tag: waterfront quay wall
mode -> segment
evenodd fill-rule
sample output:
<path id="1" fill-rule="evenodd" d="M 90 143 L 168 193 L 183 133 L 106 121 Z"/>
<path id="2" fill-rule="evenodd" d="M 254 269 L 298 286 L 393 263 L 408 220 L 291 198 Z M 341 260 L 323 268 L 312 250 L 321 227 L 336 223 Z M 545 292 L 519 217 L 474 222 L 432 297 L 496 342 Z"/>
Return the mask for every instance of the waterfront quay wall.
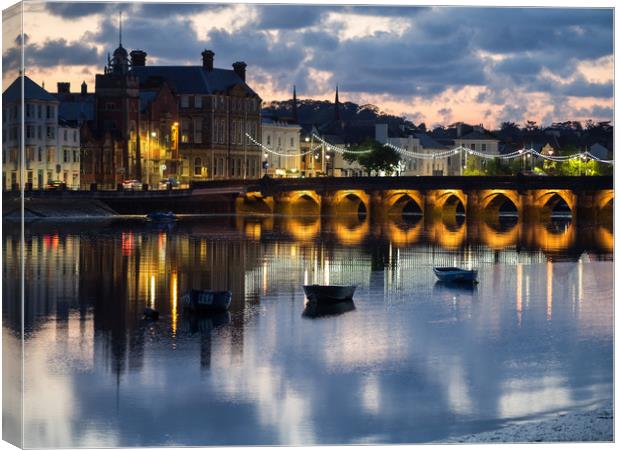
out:
<path id="1" fill-rule="evenodd" d="M 36 211 L 36 205 L 47 205 L 46 215 L 55 208 L 61 209 L 70 204 L 73 211 L 76 205 L 99 205 L 104 214 L 144 214 L 154 211 L 172 211 L 179 214 L 317 214 L 326 215 L 356 213 L 365 213 L 375 216 L 401 215 L 405 213 L 416 213 L 428 216 L 447 216 L 461 213 L 469 217 L 494 216 L 508 212 L 518 214 L 521 219 L 538 218 L 550 214 L 559 205 L 563 205 L 567 213 L 587 219 L 592 219 L 611 214 L 613 207 L 613 177 L 554 177 L 532 176 L 482 177 L 376 177 L 281 179 L 229 180 L 194 183 L 187 189 L 140 191 L 108 191 L 95 189 L 88 191 L 47 191 L 39 190 L 25 191 L 24 196 L 32 211 Z M 3 216 L 14 214 L 20 191 L 3 193 Z"/>

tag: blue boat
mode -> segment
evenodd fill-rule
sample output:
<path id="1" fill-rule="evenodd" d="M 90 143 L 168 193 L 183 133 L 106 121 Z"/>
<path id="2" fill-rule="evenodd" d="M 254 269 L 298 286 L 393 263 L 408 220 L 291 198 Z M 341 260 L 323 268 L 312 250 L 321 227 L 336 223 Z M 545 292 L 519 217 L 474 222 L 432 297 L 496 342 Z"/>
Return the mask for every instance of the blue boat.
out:
<path id="1" fill-rule="evenodd" d="M 183 307 L 191 311 L 200 312 L 224 312 L 228 310 L 230 306 L 232 298 L 232 293 L 229 291 L 218 291 L 206 290 L 192 289 L 181 297 L 181 302 Z"/>
<path id="2" fill-rule="evenodd" d="M 468 270 L 462 269 L 455 267 L 434 267 L 433 270 L 438 279 L 444 282 L 453 283 L 475 283 L 477 276 L 477 270 Z"/>

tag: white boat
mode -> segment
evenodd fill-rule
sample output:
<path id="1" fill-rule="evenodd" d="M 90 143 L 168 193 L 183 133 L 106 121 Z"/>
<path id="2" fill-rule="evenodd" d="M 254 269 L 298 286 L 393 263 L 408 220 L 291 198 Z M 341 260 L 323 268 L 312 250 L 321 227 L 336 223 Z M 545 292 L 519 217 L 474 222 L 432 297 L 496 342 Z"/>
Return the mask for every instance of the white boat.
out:
<path id="1" fill-rule="evenodd" d="M 338 302 L 352 299 L 356 286 L 352 285 L 319 285 L 315 284 L 313 285 L 304 285 L 303 288 L 307 298 L 312 301 L 319 301 Z"/>
<path id="2" fill-rule="evenodd" d="M 438 279 L 445 282 L 469 282 L 471 283 L 476 282 L 477 274 L 477 270 L 466 270 L 455 267 L 434 267 L 433 270 Z"/>

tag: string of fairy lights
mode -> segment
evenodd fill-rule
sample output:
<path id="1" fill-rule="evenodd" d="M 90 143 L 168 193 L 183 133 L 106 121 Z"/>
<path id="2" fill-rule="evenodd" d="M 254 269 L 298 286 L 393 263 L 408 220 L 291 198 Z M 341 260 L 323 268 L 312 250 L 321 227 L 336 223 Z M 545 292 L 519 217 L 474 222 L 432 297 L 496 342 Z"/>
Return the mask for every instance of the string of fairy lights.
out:
<path id="1" fill-rule="evenodd" d="M 385 146 L 391 148 L 405 158 L 427 160 L 435 160 L 448 158 L 465 153 L 474 156 L 486 159 L 493 159 L 508 160 L 518 158 L 527 158 L 534 157 L 555 162 L 563 162 L 581 159 L 582 161 L 593 160 L 600 163 L 613 165 L 614 161 L 600 158 L 588 151 L 571 155 L 554 155 L 544 154 L 532 148 L 524 148 L 505 154 L 491 154 L 485 153 L 461 146 L 448 150 L 436 152 L 414 152 L 386 142 Z M 303 156 L 314 152 L 323 146 L 330 151 L 341 154 L 366 154 L 372 152 L 372 149 L 355 150 L 339 147 L 328 142 L 316 134 L 311 136 L 320 143 L 316 147 L 302 153 L 296 154 L 286 154 L 277 152 L 258 142 L 246 133 L 246 135 L 251 142 L 260 147 L 267 152 L 279 156 L 291 157 L 294 156 Z"/>

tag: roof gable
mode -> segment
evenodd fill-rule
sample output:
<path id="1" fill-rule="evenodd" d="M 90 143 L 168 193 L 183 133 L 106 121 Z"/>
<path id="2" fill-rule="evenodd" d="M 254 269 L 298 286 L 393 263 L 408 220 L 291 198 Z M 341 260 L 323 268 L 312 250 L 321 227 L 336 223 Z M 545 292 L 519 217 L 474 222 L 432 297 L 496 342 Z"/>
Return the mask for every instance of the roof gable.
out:
<path id="1" fill-rule="evenodd" d="M 33 81 L 28 76 L 23 76 L 24 82 L 24 100 L 35 100 L 55 102 L 57 101 L 55 97 Z M 2 99 L 4 103 L 21 102 L 21 77 L 17 77 L 14 81 L 3 93 Z"/>

